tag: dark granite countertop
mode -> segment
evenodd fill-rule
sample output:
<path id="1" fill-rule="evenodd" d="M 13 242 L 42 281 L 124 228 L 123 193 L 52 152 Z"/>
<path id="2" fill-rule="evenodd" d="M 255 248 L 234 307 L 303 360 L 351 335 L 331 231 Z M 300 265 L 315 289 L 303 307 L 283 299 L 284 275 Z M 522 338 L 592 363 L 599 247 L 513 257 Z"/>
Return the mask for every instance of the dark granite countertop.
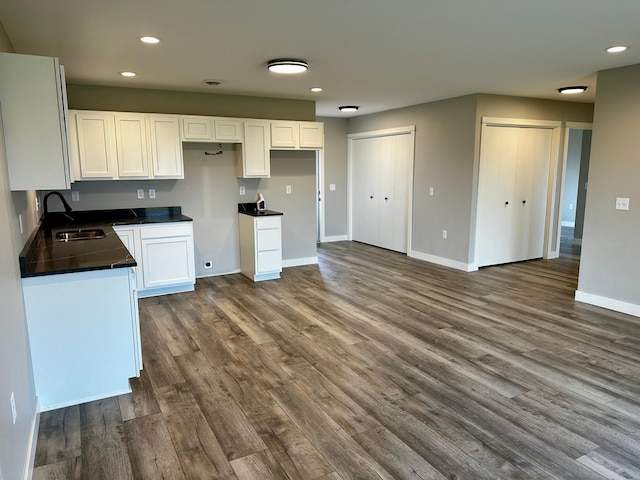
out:
<path id="1" fill-rule="evenodd" d="M 257 210 L 257 203 L 238 203 L 238 212 L 243 214 L 256 217 L 263 216 L 273 216 L 282 215 L 284 213 L 270 210 Z"/>
<path id="2" fill-rule="evenodd" d="M 105 269 L 130 267 L 138 265 L 112 227 L 116 225 L 129 225 L 192 221 L 190 217 L 182 215 L 180 207 L 159 207 L 161 208 L 81 211 L 73 211 L 68 215 L 62 212 L 50 213 L 33 232 L 20 254 L 19 260 L 22 278 L 29 277 Z M 99 228 L 105 231 L 105 238 L 64 242 L 56 241 L 55 234 L 62 231 Z"/>

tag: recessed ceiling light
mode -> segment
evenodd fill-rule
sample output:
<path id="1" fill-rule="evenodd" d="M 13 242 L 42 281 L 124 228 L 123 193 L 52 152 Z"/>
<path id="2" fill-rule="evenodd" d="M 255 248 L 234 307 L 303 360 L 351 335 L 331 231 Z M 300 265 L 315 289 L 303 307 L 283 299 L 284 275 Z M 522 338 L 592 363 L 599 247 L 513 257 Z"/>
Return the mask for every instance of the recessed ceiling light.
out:
<path id="1" fill-rule="evenodd" d="M 127 71 L 123 71 L 125 72 L 121 72 L 120 74 L 125 77 L 132 77 L 136 76 L 136 74 L 135 72 Z"/>
<path id="2" fill-rule="evenodd" d="M 629 46 L 623 45 L 617 45 L 609 47 L 608 47 L 605 52 L 612 53 L 620 53 L 625 51 L 629 49 Z"/>
<path id="3" fill-rule="evenodd" d="M 566 87 L 558 88 L 558 92 L 562 94 L 575 94 L 582 93 L 587 90 L 587 86 L 570 86 Z"/>
<path id="4" fill-rule="evenodd" d="M 341 106 L 339 107 L 338 107 L 341 112 L 354 112 L 358 110 L 359 108 L 359 106 Z"/>
<path id="5" fill-rule="evenodd" d="M 316 92 L 320 92 L 324 90 L 320 87 L 313 87 L 309 89 L 311 90 L 309 91 Z"/>
<path id="6" fill-rule="evenodd" d="M 305 72 L 308 68 L 308 65 L 305 61 L 296 59 L 277 59 L 268 61 L 268 68 L 271 72 L 285 74 L 293 74 Z"/>
<path id="7" fill-rule="evenodd" d="M 160 43 L 161 40 L 159 38 L 151 36 L 143 36 L 139 38 L 140 41 L 147 44 L 155 44 Z"/>

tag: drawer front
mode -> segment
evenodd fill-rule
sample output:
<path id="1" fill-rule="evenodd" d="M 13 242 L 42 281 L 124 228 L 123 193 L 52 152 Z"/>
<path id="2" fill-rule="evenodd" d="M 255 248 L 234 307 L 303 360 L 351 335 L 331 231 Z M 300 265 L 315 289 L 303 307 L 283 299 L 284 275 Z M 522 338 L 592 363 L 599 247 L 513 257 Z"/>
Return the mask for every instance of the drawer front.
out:
<path id="1" fill-rule="evenodd" d="M 268 250 L 281 250 L 281 228 L 274 228 L 272 229 L 262 229 L 257 231 L 257 252 Z"/>
<path id="2" fill-rule="evenodd" d="M 281 250 L 272 250 L 270 251 L 266 251 L 258 252 L 257 257 L 257 273 L 262 273 L 278 271 L 279 273 L 282 269 L 282 259 Z"/>
<path id="3" fill-rule="evenodd" d="M 259 230 L 264 229 L 281 228 L 281 216 L 269 216 L 271 217 L 256 218 L 256 229 Z"/>
<path id="4" fill-rule="evenodd" d="M 152 238 L 160 238 L 182 236 L 188 236 L 192 235 L 192 225 L 188 222 L 181 222 L 171 225 L 165 224 L 149 226 L 146 225 L 141 227 L 141 239 Z"/>

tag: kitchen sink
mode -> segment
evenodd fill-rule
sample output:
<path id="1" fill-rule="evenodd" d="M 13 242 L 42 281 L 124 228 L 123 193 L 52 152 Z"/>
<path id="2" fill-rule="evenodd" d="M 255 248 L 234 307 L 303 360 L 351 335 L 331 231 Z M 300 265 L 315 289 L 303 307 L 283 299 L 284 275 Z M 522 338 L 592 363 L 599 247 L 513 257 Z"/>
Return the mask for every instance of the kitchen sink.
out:
<path id="1" fill-rule="evenodd" d="M 57 232 L 55 237 L 57 241 L 66 242 L 71 241 L 82 240 L 86 240 L 101 239 L 106 237 L 104 230 L 100 229 L 78 229 L 74 230 Z"/>

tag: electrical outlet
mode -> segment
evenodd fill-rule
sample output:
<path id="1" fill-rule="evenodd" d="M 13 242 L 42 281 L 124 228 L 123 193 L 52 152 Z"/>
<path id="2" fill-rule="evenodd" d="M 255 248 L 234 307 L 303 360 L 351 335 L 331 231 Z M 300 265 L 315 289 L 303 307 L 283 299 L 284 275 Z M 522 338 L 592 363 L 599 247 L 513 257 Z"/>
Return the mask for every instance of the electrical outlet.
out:
<path id="1" fill-rule="evenodd" d="M 434 187 L 429 187 L 429 196 L 433 196 L 434 194 Z"/>
<path id="2" fill-rule="evenodd" d="M 239 195 L 244 196 L 246 193 L 245 186 L 240 186 L 239 189 Z"/>
<path id="3" fill-rule="evenodd" d="M 155 199 L 156 197 L 156 193 L 155 189 L 149 189 L 149 198 L 151 199 Z"/>
<path id="4" fill-rule="evenodd" d="M 20 213 L 18 217 L 19 223 L 20 233 L 23 234 L 23 223 L 22 216 Z"/>
<path id="5" fill-rule="evenodd" d="M 448 234 L 447 230 L 442 230 L 442 237 L 443 239 L 447 239 L 448 238 Z"/>
<path id="6" fill-rule="evenodd" d="M 618 210 L 629 210 L 629 198 L 616 198 L 615 209 Z"/>
<path id="7" fill-rule="evenodd" d="M 571 202 L 569 205 L 569 210 L 573 210 L 574 206 L 573 202 L 572 204 Z"/>
<path id="8" fill-rule="evenodd" d="M 289 185 L 287 185 L 286 188 L 286 194 L 291 194 L 292 192 L 292 187 Z"/>
<path id="9" fill-rule="evenodd" d="M 78 202 L 79 200 L 79 192 L 77 191 L 71 191 L 71 198 L 72 202 Z"/>
<path id="10" fill-rule="evenodd" d="M 40 206 L 40 201 L 38 197 L 36 195 L 35 200 L 35 205 L 36 213 L 39 212 Z"/>
<path id="11" fill-rule="evenodd" d="M 213 264 L 212 260 L 204 260 L 203 263 L 203 268 L 205 269 L 209 269 L 213 268 Z"/>
<path id="12" fill-rule="evenodd" d="M 138 189 L 137 192 L 137 198 L 139 199 L 143 199 L 145 198 L 144 189 Z"/>
<path id="13" fill-rule="evenodd" d="M 331 191 L 335 191 L 336 189 L 336 185 L 334 184 L 330 184 L 330 189 Z"/>
<path id="14" fill-rule="evenodd" d="M 15 401 L 15 397 L 14 392 L 12 392 L 10 398 L 11 409 L 12 415 L 13 424 L 15 425 L 17 418 L 17 411 Z"/>

